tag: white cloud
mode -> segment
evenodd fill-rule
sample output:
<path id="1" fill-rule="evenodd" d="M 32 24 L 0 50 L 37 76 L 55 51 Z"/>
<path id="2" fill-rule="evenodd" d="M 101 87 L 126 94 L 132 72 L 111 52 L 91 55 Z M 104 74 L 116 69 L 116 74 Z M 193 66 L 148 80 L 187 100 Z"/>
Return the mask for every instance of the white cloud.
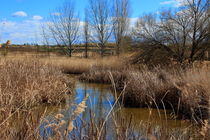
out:
<path id="1" fill-rule="evenodd" d="M 130 26 L 133 27 L 134 27 L 139 18 L 138 17 L 134 17 L 129 19 L 130 21 Z"/>
<path id="2" fill-rule="evenodd" d="M 54 12 L 56 13 L 51 13 L 51 15 L 56 16 L 60 16 L 62 14 L 58 12 Z"/>
<path id="3" fill-rule="evenodd" d="M 8 40 L 12 40 L 10 41 L 14 44 L 35 43 L 43 44 L 43 37 L 40 35 L 42 34 L 42 30 L 41 25 L 46 25 L 44 26 L 51 24 L 51 22 L 50 21 L 36 20 L 35 21 L 34 18 L 30 20 L 16 21 L 12 21 L 8 20 L 0 21 L 0 43 L 3 43 L 7 41 Z M 83 30 L 84 23 L 82 20 L 79 24 L 79 29 L 81 34 Z M 38 19 L 40 19 L 39 17 Z"/>
<path id="4" fill-rule="evenodd" d="M 170 0 L 162 2 L 159 4 L 164 5 L 172 5 L 174 7 L 178 7 L 183 6 L 186 2 L 186 0 Z"/>
<path id="5" fill-rule="evenodd" d="M 161 5 L 165 5 L 174 4 L 176 2 L 173 0 L 168 0 L 170 1 L 165 1 L 160 3 Z"/>
<path id="6" fill-rule="evenodd" d="M 44 18 L 41 16 L 36 15 L 35 17 L 34 15 L 32 19 L 35 20 L 42 20 Z"/>
<path id="7" fill-rule="evenodd" d="M 11 42 L 15 44 L 32 43 L 40 43 L 42 39 L 41 40 L 40 33 L 40 26 L 42 22 L 38 20 L 25 20 L 20 22 L 8 21 L 0 21 L 0 27 L 1 43 L 8 41 L 6 40 L 10 40 L 13 41 Z"/>
<path id="8" fill-rule="evenodd" d="M 13 12 L 12 16 L 17 17 L 27 17 L 28 16 L 26 12 L 22 11 L 18 11 L 14 13 Z"/>
<path id="9" fill-rule="evenodd" d="M 15 26 L 16 24 L 16 22 L 8 21 L 4 21 L 0 22 L 0 27 L 2 27 L 7 28 L 7 29 Z"/>

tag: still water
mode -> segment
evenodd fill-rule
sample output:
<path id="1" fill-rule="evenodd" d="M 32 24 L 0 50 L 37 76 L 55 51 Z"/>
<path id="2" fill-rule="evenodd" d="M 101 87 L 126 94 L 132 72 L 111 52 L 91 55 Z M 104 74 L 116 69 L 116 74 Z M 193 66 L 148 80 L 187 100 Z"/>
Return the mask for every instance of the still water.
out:
<path id="1" fill-rule="evenodd" d="M 173 115 L 170 114 L 170 111 L 159 110 L 155 109 L 141 108 L 124 108 L 115 103 L 115 95 L 111 89 L 110 85 L 100 84 L 84 83 L 77 81 L 75 85 L 75 93 L 71 97 L 67 97 L 66 103 L 60 106 L 60 108 L 57 107 L 53 112 L 44 118 L 50 122 L 53 122 L 55 114 L 61 114 L 65 117 L 63 119 L 67 122 L 71 116 L 74 109 L 76 105 L 82 102 L 84 98 L 88 95 L 88 98 L 86 102 L 87 107 L 84 112 L 79 115 L 76 119 L 74 125 L 81 126 L 84 122 L 87 123 L 91 121 L 91 117 L 94 117 L 94 122 L 98 123 L 101 118 L 107 119 L 107 126 L 106 124 L 108 134 L 107 139 L 115 139 L 115 135 L 116 133 L 114 123 L 112 119 L 112 115 L 108 115 L 114 104 L 115 106 L 112 111 L 117 115 L 123 117 L 125 121 L 129 121 L 129 120 L 132 115 L 132 122 L 134 126 L 134 130 L 137 133 L 141 133 L 142 129 L 141 125 L 145 123 L 149 123 L 151 127 L 155 128 L 166 127 L 171 130 L 175 129 L 181 131 L 193 126 L 191 123 L 183 120 L 177 120 L 173 119 Z M 52 129 L 46 129 L 46 125 L 48 125 L 48 123 L 43 122 L 40 127 L 40 132 L 41 136 L 46 137 L 53 135 Z M 73 135 L 78 135 L 83 132 L 76 131 Z M 94 115 L 90 115 L 90 111 L 92 114 Z"/>

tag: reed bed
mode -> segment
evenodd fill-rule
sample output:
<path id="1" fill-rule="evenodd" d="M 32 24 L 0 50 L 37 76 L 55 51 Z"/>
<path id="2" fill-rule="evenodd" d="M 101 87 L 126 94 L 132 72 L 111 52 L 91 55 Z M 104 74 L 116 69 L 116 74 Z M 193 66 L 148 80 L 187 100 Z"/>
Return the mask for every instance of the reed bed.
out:
<path id="1" fill-rule="evenodd" d="M 96 57 L 87 58 L 87 59 L 80 57 L 69 57 L 53 55 L 51 56 L 47 56 L 46 54 L 43 56 L 37 55 L 33 55 L 29 53 L 27 53 L 23 55 L 16 54 L 18 55 L 9 55 L 5 57 L 6 59 L 19 60 L 36 60 L 41 62 L 45 64 L 47 64 L 60 68 L 64 73 L 71 74 L 80 74 L 85 73 L 94 68 L 95 69 L 103 68 L 104 69 L 112 69 L 112 70 L 116 69 L 120 69 L 125 66 L 127 59 L 129 56 L 126 55 L 116 56 L 103 57 L 103 58 L 98 56 Z"/>
<path id="2" fill-rule="evenodd" d="M 10 127 L 9 120 L 17 113 L 24 111 L 26 113 L 25 117 L 30 116 L 30 110 L 36 106 L 44 103 L 49 104 L 54 104 L 52 105 L 58 104 L 65 100 L 65 93 L 69 92 L 72 85 L 67 78 L 60 69 L 48 64 L 44 64 L 38 61 L 29 60 L 21 61 L 23 60 L 1 59 L 0 62 L 0 140 L 4 134 L 8 134 L 4 132 Z M 26 126 L 25 129 L 30 130 L 26 128 Z M 25 118 L 28 119 L 30 118 Z"/>
<path id="3" fill-rule="evenodd" d="M 100 57 L 84 59 L 85 58 L 79 58 L 59 57 L 55 57 L 45 58 L 39 59 L 42 61 L 46 63 L 48 63 L 58 67 L 62 69 L 64 73 L 73 74 L 81 74 L 87 72 L 91 69 L 100 67 L 104 69 L 120 69 L 125 62 L 125 60 L 123 56 L 118 58 L 119 57 L 112 56 L 114 57 L 106 57 L 102 58 Z"/>
<path id="4" fill-rule="evenodd" d="M 132 69 L 125 65 L 125 61 L 121 58 L 114 57 L 89 59 L 57 57 L 31 58 L 33 57 L 24 58 L 5 58 L 0 60 L 0 139 L 15 139 L 19 140 L 26 139 L 32 140 L 45 139 L 97 139 L 99 140 L 110 139 L 109 129 L 116 131 L 113 139 L 133 139 L 170 140 L 205 139 L 209 139 L 210 129 L 209 125 L 210 93 L 210 74 L 209 70 L 199 69 L 194 68 L 182 70 L 173 70 L 173 72 L 159 68 L 151 69 L 144 68 L 140 70 Z M 156 108 L 171 109 L 174 114 L 181 118 L 186 118 L 191 119 L 203 126 L 196 131 L 191 132 L 188 127 L 185 131 L 175 130 L 170 130 L 165 127 L 158 127 L 152 128 L 149 123 L 134 124 L 131 120 L 136 119 L 131 116 L 130 121 L 126 121 L 121 114 L 113 111 L 107 118 L 94 118 L 95 115 L 90 112 L 90 116 L 91 120 L 88 122 L 75 120 L 85 111 L 87 97 L 79 104 L 75 108 L 68 120 L 64 120 L 63 114 L 59 114 L 55 115 L 54 120 L 50 122 L 44 118 L 46 112 L 40 112 L 34 117 L 34 112 L 33 107 L 42 103 L 55 104 L 59 104 L 64 98 L 64 93 L 68 92 L 72 85 L 63 73 L 67 73 L 82 74 L 79 79 L 91 82 L 106 83 L 116 83 L 112 86 L 119 92 L 123 93 L 119 100 L 124 106 L 133 107 L 149 107 Z M 15 114 L 26 116 L 21 120 L 21 124 L 16 130 L 12 125 L 14 121 L 12 116 Z M 47 124 L 45 128 L 47 133 L 51 129 L 52 134 L 41 134 L 39 131 L 42 124 Z M 134 127 L 142 128 L 139 132 L 134 129 Z M 112 124 L 112 128 L 109 127 L 110 120 Z"/>
<path id="5" fill-rule="evenodd" d="M 139 71 L 135 70 L 125 70 L 121 71 L 103 70 L 93 69 L 86 73 L 80 76 L 80 80 L 92 82 L 111 83 L 109 76 L 111 74 L 114 80 L 116 89 L 121 92 L 126 86 L 124 95 L 122 99 L 124 106 L 131 107 L 151 107 L 156 108 L 171 109 L 174 114 L 184 119 L 191 119 L 196 122 L 201 120 L 210 119 L 209 109 L 210 111 L 210 73 L 208 69 L 201 69 L 193 68 L 182 70 L 183 69 L 169 71 L 159 68 L 155 68 L 151 70 L 145 67 Z"/>

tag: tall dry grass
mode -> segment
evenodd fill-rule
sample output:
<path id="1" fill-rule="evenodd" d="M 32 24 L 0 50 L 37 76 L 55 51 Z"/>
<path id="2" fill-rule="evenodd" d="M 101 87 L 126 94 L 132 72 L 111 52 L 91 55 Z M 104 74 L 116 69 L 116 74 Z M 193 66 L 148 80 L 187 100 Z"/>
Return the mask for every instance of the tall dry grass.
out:
<path id="1" fill-rule="evenodd" d="M 37 60 L 43 63 L 52 65 L 57 67 L 61 69 L 64 73 L 75 74 L 81 74 L 87 72 L 93 68 L 113 69 L 120 69 L 126 65 L 127 58 L 130 57 L 126 55 L 118 56 L 114 56 L 104 57 L 102 58 L 98 56 L 96 57 L 92 57 L 87 59 L 79 57 L 67 57 L 54 55 L 50 56 L 45 55 L 43 57 L 39 55 L 36 56 L 35 54 L 33 55 L 29 53 L 27 53 L 23 55 L 15 54 L 17 55 L 12 55 L 12 54 L 5 57 L 5 58 L 9 59 L 18 60 L 26 60 L 28 59 L 33 60 Z"/>
<path id="2" fill-rule="evenodd" d="M 61 101 L 63 97 L 63 93 L 68 89 L 68 79 L 59 69 L 52 66 L 48 64 L 43 64 L 38 61 L 30 61 L 25 60 L 25 61 L 4 60 L 0 62 L 0 102 L 0 106 L 10 106 L 14 109 L 19 107 L 23 104 L 23 107 L 29 107 L 44 102 L 52 104 L 56 104 L 57 102 Z"/>
<path id="3" fill-rule="evenodd" d="M 85 81 L 94 82 L 111 83 L 111 80 L 109 78 L 109 73 L 111 72 L 118 91 L 122 91 L 125 85 L 126 85 L 124 97 L 122 98 L 124 106 L 133 107 L 151 107 L 156 108 L 171 109 L 174 114 L 182 118 L 186 118 L 194 120 L 196 122 L 202 120 L 209 119 L 210 115 L 209 113 L 210 105 L 210 71 L 207 69 L 200 69 L 196 68 L 173 70 L 168 71 L 160 68 L 155 68 L 151 70 L 146 67 L 140 70 L 127 70 L 119 71 L 120 70 L 113 71 L 100 69 L 92 70 L 80 76 L 80 79 Z"/>
<path id="4" fill-rule="evenodd" d="M 65 93 L 70 91 L 71 85 L 68 80 L 66 76 L 62 73 L 60 69 L 48 64 L 44 64 L 38 61 L 28 60 L 23 61 L 19 60 L 1 59 L 0 62 L 0 139 L 5 138 L 4 136 L 11 136 L 9 132 L 13 130 L 7 130 L 11 127 L 10 122 L 14 115 L 21 112 L 25 112 L 26 120 L 28 119 L 28 121 L 24 121 L 24 123 L 30 123 L 28 122 L 31 118 L 31 122 L 34 119 L 30 117 L 31 111 L 29 110 L 36 106 L 44 103 L 51 104 L 58 104 L 63 101 L 64 101 Z M 24 129 L 27 129 L 23 133 L 31 130 L 25 126 Z M 19 134 L 23 137 L 24 134 Z"/>
<path id="5" fill-rule="evenodd" d="M 31 108 L 36 105 L 44 102 L 54 104 L 56 104 L 63 99 L 63 94 L 57 94 L 66 92 L 67 84 L 66 79 L 61 70 L 68 73 L 84 73 L 80 79 L 94 82 L 115 83 L 116 90 L 123 91 L 122 101 L 126 106 L 148 107 L 162 108 L 167 109 L 172 109 L 175 114 L 197 121 L 201 119 L 206 119 L 203 123 L 203 127 L 199 131 L 204 140 L 209 138 L 209 127 L 208 123 L 209 113 L 209 71 L 194 69 L 182 70 L 171 72 L 157 68 L 153 71 L 146 68 L 140 71 L 129 69 L 122 63 L 122 59 L 115 58 L 105 58 L 96 60 L 92 59 L 63 58 L 59 57 L 51 58 L 37 58 L 31 62 L 34 58 L 28 57 L 26 62 L 26 58 L 14 58 L 10 60 L 5 59 L 0 61 L 0 85 L 1 101 L 0 128 L 0 139 L 44 139 L 39 133 L 40 124 L 42 123 L 44 114 L 40 113 L 36 118 L 33 117 Z M 67 138 L 77 139 L 109 139 L 110 137 L 107 132 L 109 128 L 107 118 L 100 118 L 98 122 L 95 121 L 94 114 L 90 114 L 91 121 L 87 123 L 81 120 L 81 125 L 77 125 L 74 121 L 77 116 L 84 111 L 85 107 L 85 100 L 76 107 L 75 116 L 70 117 L 68 122 L 64 122 L 62 114 L 55 115 L 55 119 L 59 122 L 55 124 L 49 122 L 49 127 L 53 128 L 55 135 L 51 138 L 60 139 L 66 139 L 67 133 L 74 133 Z M 134 125 L 131 117 L 130 121 L 126 122 L 122 115 L 116 115 L 114 111 L 108 119 L 114 120 L 113 129 L 117 129 L 116 139 L 165 139 L 190 139 L 192 134 L 187 131 L 179 132 L 179 130 L 170 130 L 163 128 L 151 128 L 149 124 L 140 124 L 136 127 L 140 127 L 146 131 L 136 132 L 134 129 Z M 23 124 L 20 130 L 12 130 L 10 121 L 14 113 L 20 112 L 24 114 Z M 62 127 L 66 128 L 63 134 L 59 134 Z M 112 73 L 113 80 L 110 80 L 110 73 Z"/>
<path id="6" fill-rule="evenodd" d="M 157 108 L 172 109 L 175 114 L 181 117 L 188 118 L 197 121 L 201 120 L 208 119 L 210 114 L 209 113 L 210 103 L 209 105 L 210 97 L 210 73 L 209 71 L 193 69 L 172 74 L 163 70 L 157 69 L 158 70 L 151 71 L 135 72 L 129 73 L 128 78 L 126 92 L 124 99 L 125 104 L 128 106 L 136 106 L 145 107 L 149 106 Z"/>
<path id="7" fill-rule="evenodd" d="M 87 72 L 93 68 L 97 68 L 100 67 L 104 69 L 120 69 L 125 63 L 125 59 L 122 55 L 122 57 L 118 57 L 114 56 L 112 57 L 106 57 L 102 58 L 100 57 L 84 59 L 85 58 L 77 58 L 59 57 L 54 57 L 39 59 L 42 61 L 46 63 L 52 64 L 52 65 L 60 67 L 65 73 L 74 74 L 81 74 Z"/>

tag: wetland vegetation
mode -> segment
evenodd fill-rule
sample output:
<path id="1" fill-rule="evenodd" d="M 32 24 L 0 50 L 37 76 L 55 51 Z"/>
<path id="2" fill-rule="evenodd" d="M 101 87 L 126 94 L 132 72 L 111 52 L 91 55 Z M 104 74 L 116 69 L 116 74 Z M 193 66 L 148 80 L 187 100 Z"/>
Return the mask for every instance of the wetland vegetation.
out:
<path id="1" fill-rule="evenodd" d="M 140 140 L 189 140 L 196 139 L 206 140 L 210 139 L 210 59 L 209 0 L 187 0 L 178 7 L 174 9 L 162 10 L 158 17 L 153 14 L 147 14 L 139 18 L 134 25 L 130 26 L 130 0 L 116 0 L 108 2 L 108 0 L 89 0 L 82 23 L 75 11 L 74 2 L 70 0 L 56 9 L 59 15 L 51 15 L 48 22 L 43 26 L 41 35 L 44 41 L 42 45 L 37 44 L 31 45 L 14 45 L 9 41 L 0 48 L 0 139 L 11 140 L 54 140 L 61 139 L 68 140 L 72 139 L 79 140 L 125 140 L 129 139 Z"/>

